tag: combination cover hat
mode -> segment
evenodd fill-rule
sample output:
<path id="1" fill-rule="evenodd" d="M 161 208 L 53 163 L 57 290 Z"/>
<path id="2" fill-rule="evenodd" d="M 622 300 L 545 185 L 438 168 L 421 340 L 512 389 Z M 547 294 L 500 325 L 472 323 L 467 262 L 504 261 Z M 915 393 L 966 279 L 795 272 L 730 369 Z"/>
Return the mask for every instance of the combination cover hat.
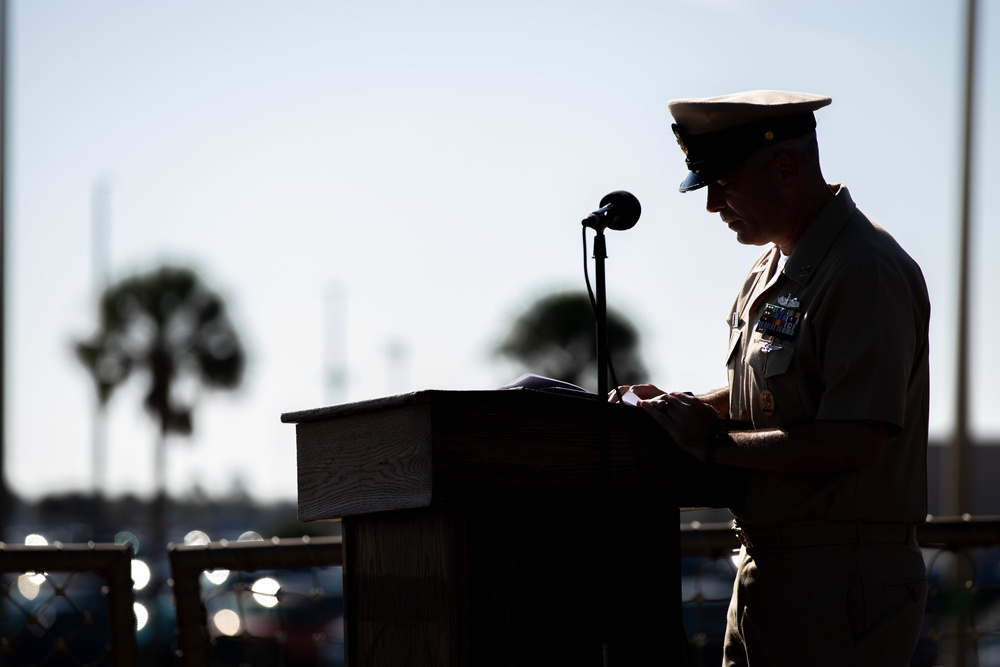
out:
<path id="1" fill-rule="evenodd" d="M 675 121 L 672 127 L 677 141 L 685 155 L 689 173 L 680 186 L 681 193 L 698 189 L 737 169 L 747 157 L 755 151 L 780 141 L 795 138 L 811 132 L 817 125 L 813 111 L 832 103 L 830 97 L 806 93 L 760 90 L 708 98 L 679 99 L 670 101 L 668 107 Z"/>

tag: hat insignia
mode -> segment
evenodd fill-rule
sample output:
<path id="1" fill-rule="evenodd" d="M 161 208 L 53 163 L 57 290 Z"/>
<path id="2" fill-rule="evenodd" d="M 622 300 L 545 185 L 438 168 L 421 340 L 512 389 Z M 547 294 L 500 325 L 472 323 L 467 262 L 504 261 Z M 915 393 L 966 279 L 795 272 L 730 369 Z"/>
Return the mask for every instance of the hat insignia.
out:
<path id="1" fill-rule="evenodd" d="M 673 130 L 677 143 L 686 157 L 689 153 L 688 149 L 685 145 L 682 138 L 681 133 L 676 129 Z"/>

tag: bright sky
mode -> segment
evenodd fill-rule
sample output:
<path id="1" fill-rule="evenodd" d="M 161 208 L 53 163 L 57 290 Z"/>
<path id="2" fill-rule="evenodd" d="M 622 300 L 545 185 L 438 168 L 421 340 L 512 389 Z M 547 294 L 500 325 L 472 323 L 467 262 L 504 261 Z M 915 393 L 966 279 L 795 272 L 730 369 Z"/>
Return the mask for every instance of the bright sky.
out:
<path id="1" fill-rule="evenodd" d="M 226 493 L 239 478 L 261 499 L 296 497 L 294 427 L 280 423 L 281 413 L 419 389 L 491 389 L 530 369 L 498 365 L 488 353 L 520 308 L 551 289 L 583 289 L 580 221 L 609 190 L 628 189 L 642 201 L 643 216 L 634 230 L 608 233 L 608 301 L 639 324 L 655 382 L 666 388 L 700 391 L 724 385 L 725 323 L 730 302 L 758 248 L 740 246 L 717 217 L 704 212 L 704 192 L 678 194 L 685 167 L 669 128 L 668 99 L 768 88 L 828 94 L 835 102 L 817 115 L 824 171 L 829 181 L 846 183 L 864 212 L 890 230 L 923 267 L 932 296 L 933 435 L 949 433 L 953 411 L 964 22 L 964 2 L 846 0 L 835 3 L 733 0 L 552 0 L 372 2 L 227 0 L 138 3 L 121 0 L 10 0 L 8 273 L 9 283 L 7 472 L 14 491 L 29 496 L 91 488 L 92 387 L 71 352 L 71 340 L 91 335 L 96 325 L 92 223 L 95 193 L 104 187 L 108 201 L 107 273 L 113 280 L 166 259 L 193 265 L 228 301 L 252 357 L 246 384 L 237 394 L 203 394 L 191 440 L 172 443 L 168 466 L 171 492 Z M 974 220 L 973 424 L 977 434 L 1000 435 L 1000 354 L 991 339 L 1000 326 L 995 288 L 1000 282 L 1000 228 L 986 190 L 1000 180 L 1000 5 L 981 1 Z M 107 427 L 107 493 L 151 492 L 153 430 L 135 385 L 112 400 Z M 347 384 L 339 393 L 324 384 L 325 367 L 339 356 L 347 360 Z"/>

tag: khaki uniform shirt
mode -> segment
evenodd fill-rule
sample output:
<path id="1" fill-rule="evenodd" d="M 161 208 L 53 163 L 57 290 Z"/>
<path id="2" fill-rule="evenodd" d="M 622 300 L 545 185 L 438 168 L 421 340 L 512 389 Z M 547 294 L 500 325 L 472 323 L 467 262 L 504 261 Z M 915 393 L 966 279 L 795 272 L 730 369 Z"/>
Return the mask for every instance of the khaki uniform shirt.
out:
<path id="1" fill-rule="evenodd" d="M 845 187 L 831 186 L 836 195 L 809 227 L 780 271 L 775 270 L 781 254 L 776 246 L 761 255 L 750 272 L 732 310 L 728 365 L 731 418 L 751 422 L 755 429 L 781 428 L 812 420 L 859 420 L 879 422 L 890 428 L 890 437 L 874 465 L 863 469 L 828 473 L 750 472 L 745 506 L 732 511 L 750 527 L 830 521 L 924 522 L 927 512 L 926 452 L 929 398 L 928 350 L 929 298 L 920 268 L 887 232 L 872 223 L 858 210 Z"/>

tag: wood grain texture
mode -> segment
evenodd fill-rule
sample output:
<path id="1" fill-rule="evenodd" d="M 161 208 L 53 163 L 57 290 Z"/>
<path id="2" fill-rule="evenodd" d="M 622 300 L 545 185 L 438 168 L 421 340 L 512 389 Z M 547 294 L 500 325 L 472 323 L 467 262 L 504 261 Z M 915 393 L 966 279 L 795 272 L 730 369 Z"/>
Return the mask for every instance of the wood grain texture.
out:
<path id="1" fill-rule="evenodd" d="M 305 422 L 297 425 L 298 507 L 299 518 L 304 521 L 330 519 L 367 512 L 405 509 L 429 506 L 432 495 L 432 443 L 430 408 L 427 404 L 393 406 L 374 414 L 348 414 L 335 419 Z"/>
<path id="2" fill-rule="evenodd" d="M 395 665 L 422 665 L 448 667 L 468 664 L 466 657 L 467 621 L 464 529 L 463 518 L 432 511 L 419 511 L 369 515 L 344 521 L 345 566 L 345 627 L 347 663 L 353 667 L 377 667 Z"/>

